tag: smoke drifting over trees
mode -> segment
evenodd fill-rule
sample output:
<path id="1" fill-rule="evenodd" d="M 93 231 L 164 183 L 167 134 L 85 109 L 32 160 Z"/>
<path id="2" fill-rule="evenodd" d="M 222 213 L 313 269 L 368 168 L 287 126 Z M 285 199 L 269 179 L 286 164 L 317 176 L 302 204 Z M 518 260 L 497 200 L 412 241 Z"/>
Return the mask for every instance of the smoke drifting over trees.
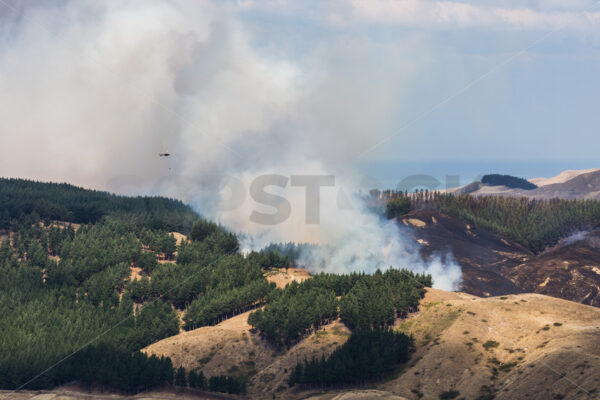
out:
<path id="1" fill-rule="evenodd" d="M 326 271 L 363 270 L 369 272 L 392 265 L 432 274 L 437 287 L 455 288 L 461 274 L 458 265 L 425 264 L 418 255 L 418 244 L 408 243 L 394 223 L 384 222 L 354 198 L 353 167 L 358 155 L 381 140 L 380 132 L 390 123 L 393 108 L 398 106 L 396 91 L 411 72 L 398 60 L 397 76 L 380 76 L 372 56 L 392 49 L 317 45 L 294 60 L 265 43 L 256 43 L 253 30 L 247 28 L 229 4 L 205 2 L 90 2 L 68 1 L 55 4 L 28 5 L 4 14 L 0 52 L 0 129 L 10 133 L 0 137 L 0 146 L 6 150 L 0 162 L 0 168 L 6 175 L 72 183 L 122 193 L 149 193 L 173 196 L 191 204 L 204 215 L 251 236 L 243 245 L 248 249 L 261 247 L 271 242 L 290 241 L 328 244 L 336 250 L 331 254 L 309 253 L 307 266 L 325 260 Z M 251 211 L 262 208 L 248 195 L 253 178 L 264 174 L 293 175 L 336 175 L 335 186 L 321 188 L 320 224 L 305 223 L 305 188 L 287 186 L 279 191 L 291 204 L 291 215 L 281 224 L 267 226 L 250 222 Z M 220 192 L 229 176 L 244 182 L 243 203 L 232 210 L 222 211 L 228 194 Z M 340 63 L 349 63 L 354 67 L 339 69 Z M 157 156 L 167 151 L 172 155 L 167 158 Z"/>

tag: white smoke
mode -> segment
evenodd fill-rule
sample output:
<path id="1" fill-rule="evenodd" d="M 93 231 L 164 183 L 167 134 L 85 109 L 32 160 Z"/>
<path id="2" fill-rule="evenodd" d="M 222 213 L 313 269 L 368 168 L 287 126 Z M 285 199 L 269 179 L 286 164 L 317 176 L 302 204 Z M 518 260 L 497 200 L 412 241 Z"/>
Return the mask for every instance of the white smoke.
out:
<path id="1" fill-rule="evenodd" d="M 335 249 L 324 264 L 329 271 L 372 270 L 392 265 L 432 273 L 437 287 L 456 288 L 461 270 L 456 264 L 425 263 L 418 256 L 418 245 L 409 241 L 394 223 L 382 221 L 357 201 L 350 201 L 352 207 L 340 207 L 340 198 L 353 198 L 354 186 L 345 180 L 357 174 L 352 168 L 357 154 L 380 140 L 394 107 L 399 107 L 397 90 L 411 74 L 398 48 L 355 46 L 319 43 L 300 57 L 292 59 L 269 47 L 253 45 L 252 35 L 229 8 L 221 3 L 186 1 L 70 1 L 32 6 L 2 14 L 0 55 L 0 147 L 4 151 L 0 161 L 1 175 L 74 183 L 78 185 L 126 193 L 153 193 L 173 196 L 193 204 L 204 216 L 218 219 L 233 229 L 253 235 L 247 246 L 257 249 L 270 242 L 288 241 L 326 243 Z M 290 218 L 273 227 L 250 222 L 251 211 L 262 208 L 246 194 L 253 179 L 266 173 L 284 175 L 335 174 L 336 186 L 321 189 L 320 224 L 305 224 L 305 188 L 289 186 L 279 192 L 292 204 Z M 217 195 L 225 176 L 232 176 L 244 183 L 246 200 L 233 210 L 222 211 L 223 200 Z M 395 76 L 379 75 L 378 56 L 386 52 L 386 60 L 398 63 Z M 307 254 L 316 266 L 322 254 Z M 157 157 L 162 152 L 172 153 L 170 158 Z"/>
<path id="2" fill-rule="evenodd" d="M 306 250 L 298 264 L 307 265 L 313 272 L 333 272 L 362 271 L 370 273 L 391 266 L 398 268 L 405 268 L 418 273 L 432 274 L 435 288 L 446 290 L 456 290 L 458 284 L 461 280 L 462 271 L 451 255 L 447 255 L 442 262 L 442 257 L 436 256 L 425 262 L 419 253 L 419 243 L 410 240 L 395 221 L 382 221 L 372 214 L 366 212 L 363 217 L 368 220 L 368 225 L 355 224 L 356 230 L 349 229 L 346 235 L 332 247 L 319 247 Z M 360 234 L 353 233 L 358 231 Z"/>

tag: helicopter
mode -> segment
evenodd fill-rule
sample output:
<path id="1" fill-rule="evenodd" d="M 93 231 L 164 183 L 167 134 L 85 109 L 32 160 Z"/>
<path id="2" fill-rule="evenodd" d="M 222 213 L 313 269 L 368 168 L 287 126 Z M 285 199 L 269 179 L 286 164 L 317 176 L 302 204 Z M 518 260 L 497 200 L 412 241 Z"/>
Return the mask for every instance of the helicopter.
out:
<path id="1" fill-rule="evenodd" d="M 159 153 L 159 156 L 162 157 L 169 157 L 170 155 L 170 153 Z"/>

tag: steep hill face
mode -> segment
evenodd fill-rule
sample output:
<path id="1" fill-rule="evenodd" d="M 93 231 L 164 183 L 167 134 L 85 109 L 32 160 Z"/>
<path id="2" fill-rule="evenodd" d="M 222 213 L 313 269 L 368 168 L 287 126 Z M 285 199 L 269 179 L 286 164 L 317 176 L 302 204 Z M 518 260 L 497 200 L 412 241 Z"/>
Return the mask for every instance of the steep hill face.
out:
<path id="1" fill-rule="evenodd" d="M 452 255 L 462 268 L 463 272 L 463 280 L 461 286 L 461 290 L 480 296 L 497 295 L 522 292 L 523 290 L 502 274 L 502 267 L 518 265 L 533 255 L 528 250 L 521 246 L 501 238 L 487 231 L 469 225 L 457 219 L 434 210 L 418 210 L 401 219 L 400 223 L 414 228 L 408 231 L 416 240 L 422 244 L 421 253 L 423 257 L 427 259 L 436 255 Z"/>
<path id="2" fill-rule="evenodd" d="M 400 219 L 400 223 L 414 227 L 409 231 L 422 245 L 421 254 L 426 258 L 439 254 L 452 254 L 461 266 L 463 272 L 462 291 L 480 296 L 489 296 L 530 292 L 543 294 L 596 306 L 600 306 L 600 230 L 579 234 L 572 238 L 565 239 L 555 247 L 540 254 L 534 254 L 522 246 L 485 230 L 471 226 L 457 219 L 434 210 L 418 210 Z"/>
<path id="3" fill-rule="evenodd" d="M 545 294 L 575 301 L 594 306 L 600 307 L 600 230 L 586 233 L 582 233 L 566 239 L 553 248 L 527 260 L 523 263 L 513 267 L 509 266 L 503 268 L 503 274 L 511 279 L 514 283 L 525 291 Z"/>

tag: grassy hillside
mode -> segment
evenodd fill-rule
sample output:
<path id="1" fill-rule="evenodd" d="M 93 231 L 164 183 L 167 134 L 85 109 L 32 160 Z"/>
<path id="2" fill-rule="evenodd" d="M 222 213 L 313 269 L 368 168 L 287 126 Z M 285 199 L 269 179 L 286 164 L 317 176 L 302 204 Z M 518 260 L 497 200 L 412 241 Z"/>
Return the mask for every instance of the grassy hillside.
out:
<path id="1" fill-rule="evenodd" d="M 398 329 L 414 336 L 418 347 L 414 360 L 401 376 L 384 384 L 380 388 L 411 399 L 438 399 L 456 392 L 456 399 L 576 399 L 595 399 L 600 386 L 595 370 L 600 366 L 600 339 L 597 334 L 600 309 L 537 294 L 521 294 L 479 299 L 471 295 L 430 290 L 421 304 L 421 312 L 408 321 L 398 324 Z"/>
<path id="2" fill-rule="evenodd" d="M 456 399 L 516 399 L 527 398 L 543 400 L 557 398 L 570 399 L 593 398 L 600 388 L 596 372 L 600 364 L 600 339 L 596 333 L 600 309 L 541 295 L 524 294 L 482 298 L 465 294 L 428 289 L 424 298 L 420 300 L 419 311 L 404 318 L 395 320 L 394 330 L 413 337 L 416 349 L 407 363 L 396 369 L 384 380 L 369 384 L 367 391 L 359 385 L 318 386 L 300 385 L 289 386 L 289 380 L 298 362 L 326 359 L 349 340 L 350 332 L 339 319 L 314 331 L 290 347 L 274 352 L 268 341 L 246 324 L 247 314 L 243 314 L 217 325 L 179 334 L 154 344 L 143 350 L 149 354 L 171 357 L 176 366 L 182 365 L 188 370 L 198 370 L 207 375 L 236 371 L 248 377 L 249 398 L 271 398 L 274 391 L 278 399 L 356 399 L 392 398 L 397 399 L 436 399 L 457 392 Z M 333 375 L 328 373 L 320 377 L 326 379 Z"/>

